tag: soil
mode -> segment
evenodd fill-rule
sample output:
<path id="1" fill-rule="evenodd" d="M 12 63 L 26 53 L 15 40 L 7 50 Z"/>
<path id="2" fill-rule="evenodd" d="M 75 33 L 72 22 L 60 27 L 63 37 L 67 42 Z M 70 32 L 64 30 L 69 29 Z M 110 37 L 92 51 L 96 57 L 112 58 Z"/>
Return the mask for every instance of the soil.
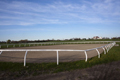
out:
<path id="1" fill-rule="evenodd" d="M 120 80 L 120 61 L 115 61 L 117 62 L 113 62 L 105 64 L 97 65 L 90 68 L 88 68 L 80 70 L 69 71 L 52 74 L 42 75 L 35 76 L 31 76 L 24 78 L 20 78 L 17 80 Z"/>
<path id="2" fill-rule="evenodd" d="M 79 69 L 71 71 L 68 71 L 50 74 L 45 74 L 34 76 L 25 76 L 21 74 L 21 76 L 17 77 L 13 76 L 15 75 L 9 72 L 10 73 L 8 73 L 4 71 L 0 71 L 0 80 L 120 80 L 120 61 L 116 61 L 114 62 L 113 62 L 105 64 L 97 65 L 90 68 L 83 69 L 79 70 Z"/>
<path id="3" fill-rule="evenodd" d="M 27 55 L 27 59 L 26 60 L 28 64 L 28 62 L 31 63 L 35 63 L 50 62 L 56 62 L 57 58 L 57 55 L 55 51 L 28 51 Z M 107 44 L 69 44 L 67 45 L 59 45 L 43 46 L 38 46 L 30 47 L 26 47 L 8 48 L 11 49 L 67 49 L 78 50 L 82 50 L 94 48 L 99 47 Z M 75 51 L 77 52 L 73 51 L 59 51 L 59 61 L 62 62 L 76 61 L 79 60 L 85 60 L 85 53 L 83 52 Z M 4 51 L 0 56 L 0 61 L 9 62 L 7 61 L 12 62 L 23 62 L 24 60 L 24 58 L 25 52 L 13 51 L 8 51 L 10 52 Z M 87 52 L 88 56 L 88 58 L 90 58 L 98 55 L 97 51 L 95 50 L 91 51 L 89 51 Z M 103 51 L 103 49 L 98 49 L 100 52 L 101 54 Z"/>
<path id="4" fill-rule="evenodd" d="M 18 77 L 14 76 L 15 75 L 9 72 L 1 71 L 0 72 L 0 80 L 120 80 L 120 61 L 116 61 L 114 62 L 113 62 L 105 64 L 97 65 L 90 68 L 82 69 L 81 70 L 79 69 L 71 71 L 68 71 L 50 74 L 44 74 L 35 76 L 29 75 L 31 76 L 25 76 L 21 74 L 22 75 Z M 104 45 L 106 44 L 79 44 L 75 45 L 71 44 L 73 45 L 62 45 L 46 46 L 29 47 L 24 47 L 24 49 L 85 49 L 99 47 Z M 50 60 L 56 61 L 56 59 L 54 60 L 53 57 L 52 53 L 56 54 L 57 53 L 52 52 L 54 53 L 49 52 L 45 53 L 39 52 L 29 52 L 27 56 L 27 62 L 36 62 L 38 61 L 35 61 L 38 59 L 39 61 L 38 62 L 43 62 L 46 60 L 46 62 Z M 23 61 L 23 59 L 25 52 L 3 52 L 0 56 L 0 61 L 4 61 L 19 62 Z M 69 59 L 71 60 L 69 61 L 74 60 L 75 60 L 76 56 L 77 57 L 80 59 L 84 58 L 81 54 L 77 52 L 72 52 L 74 53 L 68 52 L 63 53 L 59 52 L 62 54 L 64 54 L 65 55 L 60 55 L 60 61 L 65 61 Z M 97 55 L 96 51 L 89 51 L 91 52 L 86 52 L 88 53 L 88 57 L 92 57 Z M 101 52 L 104 50 L 98 50 Z M 45 56 L 41 56 L 40 53 L 43 55 Z M 51 54 L 52 56 L 52 57 L 50 58 Z M 16 48 L 14 49 L 19 49 L 17 48 Z M 42 60 L 39 60 L 40 58 Z M 46 55 L 43 54 L 48 54 Z M 84 53 L 83 55 L 85 56 Z M 35 55 L 36 53 L 36 57 Z M 64 57 L 65 56 L 67 57 Z"/>

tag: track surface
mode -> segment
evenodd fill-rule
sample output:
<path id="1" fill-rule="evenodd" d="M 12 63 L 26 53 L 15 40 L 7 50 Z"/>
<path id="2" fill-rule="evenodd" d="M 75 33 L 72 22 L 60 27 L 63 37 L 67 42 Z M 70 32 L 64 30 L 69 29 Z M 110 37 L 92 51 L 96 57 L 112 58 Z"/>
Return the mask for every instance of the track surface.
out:
<path id="1" fill-rule="evenodd" d="M 56 62 L 57 58 L 57 55 L 55 51 L 30 51 L 29 53 L 28 51 L 27 58 L 27 62 L 31 63 L 35 63 L 50 62 Z M 82 50 L 94 48 L 106 45 L 107 44 L 68 44 L 66 45 L 58 45 L 42 46 L 29 47 L 13 48 L 8 48 L 11 49 L 67 49 L 78 50 Z M 61 52 L 60 50 L 59 55 L 59 61 L 62 62 L 74 61 L 79 60 L 83 60 L 85 59 L 85 55 L 84 52 L 80 52 L 70 51 L 69 52 L 63 51 Z M 0 61 L 11 62 L 23 62 L 24 60 L 24 58 L 25 52 L 21 52 L 15 51 L 16 52 L 10 51 L 12 52 L 3 52 L 0 56 Z M 89 51 L 87 52 L 88 56 L 88 58 L 90 58 L 98 55 L 99 54 L 95 51 L 97 50 L 92 50 L 94 51 Z M 98 49 L 100 52 L 101 54 L 103 51 L 103 49 Z"/>

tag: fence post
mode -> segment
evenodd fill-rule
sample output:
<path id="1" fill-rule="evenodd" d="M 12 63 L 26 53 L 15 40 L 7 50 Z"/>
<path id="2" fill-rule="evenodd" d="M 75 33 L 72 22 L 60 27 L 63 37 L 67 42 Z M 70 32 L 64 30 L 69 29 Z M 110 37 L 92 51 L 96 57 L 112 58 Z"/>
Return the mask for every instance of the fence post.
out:
<path id="1" fill-rule="evenodd" d="M 110 45 L 108 45 L 108 53 L 110 49 Z"/>
<path id="2" fill-rule="evenodd" d="M 105 47 L 101 48 L 104 50 L 104 54 L 106 54 L 106 52 L 104 48 Z"/>
<path id="3" fill-rule="evenodd" d="M 110 50 L 113 46 L 113 43 L 110 44 Z"/>
<path id="4" fill-rule="evenodd" d="M 25 52 L 24 61 L 24 66 L 26 66 L 26 59 L 27 53 L 28 51 Z"/>
<path id="5" fill-rule="evenodd" d="M 86 57 L 85 62 L 87 62 L 87 53 L 88 52 L 84 51 Z"/>
<path id="6" fill-rule="evenodd" d="M 108 50 L 106 46 L 105 47 L 108 53 Z"/>
<path id="7" fill-rule="evenodd" d="M 20 43 L 19 46 L 20 48 Z"/>
<path id="8" fill-rule="evenodd" d="M 111 48 L 116 44 L 114 43 L 112 43 L 111 46 Z"/>
<path id="9" fill-rule="evenodd" d="M 0 47 L 1 49 L 1 44 Z"/>
<path id="10" fill-rule="evenodd" d="M 109 49 L 109 51 L 112 47 L 112 44 L 110 44 Z"/>
<path id="11" fill-rule="evenodd" d="M 57 51 L 57 65 L 59 65 L 59 54 L 57 49 L 56 53 Z"/>
<path id="12" fill-rule="evenodd" d="M 95 50 L 98 52 L 98 58 L 100 58 L 100 51 L 99 53 L 98 49 Z"/>

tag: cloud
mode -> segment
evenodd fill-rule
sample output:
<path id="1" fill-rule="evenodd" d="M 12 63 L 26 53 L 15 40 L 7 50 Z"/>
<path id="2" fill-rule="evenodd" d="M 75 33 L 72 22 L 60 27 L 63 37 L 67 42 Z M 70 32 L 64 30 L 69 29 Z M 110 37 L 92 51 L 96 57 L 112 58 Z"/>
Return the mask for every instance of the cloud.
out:
<path id="1" fill-rule="evenodd" d="M 92 1 L 94 2 L 87 1 L 83 1 L 76 3 L 70 3 L 58 2 L 50 3 L 52 4 L 47 3 L 43 5 L 38 3 L 29 2 L 17 1 L 12 1 L 8 3 L 9 2 L 0 1 L 0 14 L 1 12 L 0 21 L 0 25 L 26 25 L 43 24 L 65 24 L 82 22 L 89 23 L 101 23 L 118 22 L 118 19 L 120 22 L 120 5 L 117 3 L 120 3 L 120 1 L 118 0 L 115 1 L 111 0 L 107 0 L 100 2 L 102 0 L 98 0 L 98 2 Z"/>
<path id="2" fill-rule="evenodd" d="M 33 31 L 31 32 L 36 31 L 60 31 L 58 30 L 53 29 L 47 28 L 49 29 L 43 28 L 14 28 L 10 29 L 12 28 L 9 28 L 5 29 L 0 29 L 0 31 L 7 32 L 14 32 L 12 31 L 16 32 L 14 31 L 18 32 L 19 30 L 19 32 L 23 31 L 27 32 L 28 31 Z"/>

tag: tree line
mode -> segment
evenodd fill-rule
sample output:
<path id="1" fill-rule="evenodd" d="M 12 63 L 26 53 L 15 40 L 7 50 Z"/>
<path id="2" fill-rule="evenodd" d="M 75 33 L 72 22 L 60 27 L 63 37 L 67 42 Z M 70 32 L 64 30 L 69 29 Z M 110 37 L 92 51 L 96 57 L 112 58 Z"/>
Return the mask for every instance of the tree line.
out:
<path id="1" fill-rule="evenodd" d="M 9 39 L 6 41 L 1 41 L 0 43 L 31 43 L 40 42 L 44 42 L 57 41 L 76 41 L 80 40 L 78 41 L 82 40 L 86 41 L 84 40 L 95 40 L 92 38 L 87 38 L 89 39 L 84 38 L 80 39 L 82 38 L 70 38 L 72 39 L 68 39 L 60 40 L 61 39 L 53 40 L 55 39 L 49 40 L 51 39 L 43 40 L 29 40 L 25 39 L 25 40 L 14 41 Z M 120 37 L 115 37 L 111 38 L 111 39 L 107 37 L 103 37 L 102 40 L 120 40 Z"/>

